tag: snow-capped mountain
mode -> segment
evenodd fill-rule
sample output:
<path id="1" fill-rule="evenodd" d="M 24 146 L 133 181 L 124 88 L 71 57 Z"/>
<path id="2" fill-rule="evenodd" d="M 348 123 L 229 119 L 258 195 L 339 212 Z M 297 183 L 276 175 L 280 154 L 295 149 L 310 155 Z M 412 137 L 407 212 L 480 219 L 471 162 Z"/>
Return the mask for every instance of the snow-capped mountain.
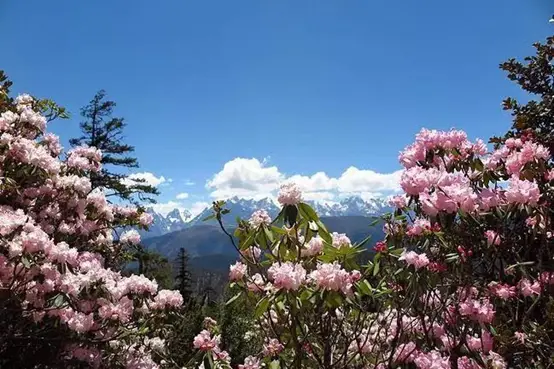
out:
<path id="1" fill-rule="evenodd" d="M 352 196 L 340 200 L 339 202 L 319 202 L 307 201 L 320 216 L 334 217 L 347 216 L 368 216 L 379 215 L 392 210 L 385 198 L 373 198 L 368 200 L 364 200 L 360 197 L 356 196 Z M 174 209 L 165 216 L 156 212 L 151 208 L 146 210 L 153 215 L 153 223 L 148 232 L 141 231 L 142 239 L 158 236 L 177 231 L 196 225 L 205 224 L 202 220 L 212 214 L 211 206 L 205 209 L 195 217 L 187 210 L 181 211 L 178 209 Z M 231 212 L 222 220 L 229 225 L 234 224 L 237 216 L 243 219 L 248 219 L 255 210 L 264 209 L 269 213 L 271 217 L 275 217 L 281 208 L 272 200 L 268 198 L 259 200 L 243 199 L 234 197 L 226 201 L 226 206 Z M 213 224 L 213 221 L 208 222 Z"/>
<path id="2" fill-rule="evenodd" d="M 364 200 L 358 196 L 353 196 L 342 199 L 338 202 L 329 202 L 325 203 L 319 202 L 308 202 L 320 216 L 370 216 L 379 215 L 392 210 L 386 199 L 382 198 L 373 198 L 368 200 Z"/>
<path id="3" fill-rule="evenodd" d="M 165 216 L 156 212 L 152 208 L 148 208 L 147 212 L 153 216 L 153 222 L 148 231 L 140 231 L 142 238 L 146 238 L 158 236 L 183 229 L 187 226 L 193 215 L 187 210 L 180 211 L 178 208 L 171 211 Z"/>
<path id="4" fill-rule="evenodd" d="M 234 197 L 226 201 L 225 207 L 230 210 L 230 213 L 225 217 L 224 222 L 233 224 L 237 216 L 243 219 L 249 219 L 251 215 L 255 210 L 264 209 L 273 217 L 279 213 L 280 208 L 271 199 L 267 198 L 261 200 L 243 199 L 236 197 Z M 213 214 L 212 208 L 208 207 L 193 219 L 190 221 L 191 225 L 201 224 L 203 219 Z"/>

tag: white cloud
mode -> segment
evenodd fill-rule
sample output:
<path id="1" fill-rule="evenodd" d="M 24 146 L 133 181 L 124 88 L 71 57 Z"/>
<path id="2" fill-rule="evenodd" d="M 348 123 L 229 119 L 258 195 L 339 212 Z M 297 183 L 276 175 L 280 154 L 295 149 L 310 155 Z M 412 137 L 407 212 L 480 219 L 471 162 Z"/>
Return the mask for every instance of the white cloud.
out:
<path id="1" fill-rule="evenodd" d="M 145 184 L 156 187 L 165 182 L 166 182 L 166 178 L 162 176 L 156 177 L 153 173 L 149 172 L 143 172 L 139 173 L 134 173 L 126 177 L 122 182 L 124 184 L 128 186 L 139 184 Z"/>
<path id="2" fill-rule="evenodd" d="M 368 192 L 391 191 L 396 191 L 400 189 L 399 183 L 402 172 L 401 169 L 392 173 L 380 173 L 370 170 L 361 170 L 355 167 L 349 167 L 340 177 L 338 180 L 338 192 L 349 192 L 353 193 Z"/>
<path id="3" fill-rule="evenodd" d="M 177 201 L 167 201 L 169 202 L 152 204 L 151 206 L 155 212 L 167 217 L 167 214 L 177 208 L 182 214 L 186 210 L 190 212 L 192 215 L 194 217 L 201 213 L 205 209 L 211 205 L 210 203 L 206 202 L 196 202 L 191 205 L 193 206 L 186 206 L 182 203 Z"/>
<path id="4" fill-rule="evenodd" d="M 265 161 L 261 162 L 257 159 L 235 158 L 225 164 L 222 170 L 214 175 L 212 179 L 207 182 L 206 188 L 212 191 L 210 196 L 220 199 L 224 199 L 235 196 L 246 198 L 256 198 L 268 196 L 278 188 L 279 183 L 283 181 L 284 175 L 280 173 L 276 166 L 267 167 Z"/>
<path id="5" fill-rule="evenodd" d="M 189 196 L 189 194 L 184 192 L 182 193 L 180 193 L 176 195 L 176 199 L 183 200 L 183 199 L 187 199 Z"/>
<path id="6" fill-rule="evenodd" d="M 301 189 L 306 200 L 329 202 L 348 195 L 358 195 L 365 199 L 373 198 L 401 190 L 399 183 L 402 171 L 400 170 L 390 173 L 380 173 L 367 169 L 359 169 L 352 166 L 346 169 L 338 178 L 334 178 L 321 171 L 311 175 L 298 175 L 286 176 L 275 166 L 267 166 L 266 158 L 261 162 L 257 159 L 235 158 L 225 164 L 222 170 L 214 175 L 212 179 L 207 181 L 206 188 L 211 191 L 210 196 L 219 199 L 225 199 L 235 196 L 246 198 L 254 198 L 273 197 L 282 182 L 296 182 Z"/>
<path id="7" fill-rule="evenodd" d="M 195 182 L 192 181 L 187 179 L 186 181 L 185 179 L 184 183 L 183 181 L 184 185 L 188 186 L 192 186 L 195 185 Z"/>
<path id="8" fill-rule="evenodd" d="M 335 198 L 335 194 L 331 192 L 326 191 L 323 191 L 319 192 L 303 192 L 302 196 L 304 200 L 314 201 L 331 200 Z"/>
<path id="9" fill-rule="evenodd" d="M 210 203 L 204 202 L 195 202 L 189 210 L 194 218 L 196 216 L 199 214 L 210 205 Z"/>
<path id="10" fill-rule="evenodd" d="M 177 209 L 181 211 L 185 210 L 186 208 L 182 203 L 173 201 L 169 201 L 165 203 L 158 203 L 151 205 L 151 206 L 155 212 L 165 216 L 170 212 L 175 209 Z"/>
<path id="11" fill-rule="evenodd" d="M 302 191 L 326 191 L 336 189 L 337 185 L 337 179 L 329 177 L 326 173 L 322 172 L 318 172 L 310 176 L 294 175 L 288 178 L 287 177 L 287 181 L 291 181 L 296 183 L 300 187 Z"/>

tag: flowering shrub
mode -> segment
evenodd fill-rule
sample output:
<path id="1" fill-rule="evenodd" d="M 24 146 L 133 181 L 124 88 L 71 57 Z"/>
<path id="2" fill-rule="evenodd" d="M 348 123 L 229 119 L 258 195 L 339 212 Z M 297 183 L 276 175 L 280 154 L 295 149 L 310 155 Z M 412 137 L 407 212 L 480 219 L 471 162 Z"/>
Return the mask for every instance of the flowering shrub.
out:
<path id="1" fill-rule="evenodd" d="M 488 154 L 481 141 L 470 142 L 462 131 L 438 132 L 423 129 L 416 137 L 416 142 L 399 155 L 405 169 L 400 183 L 406 194 L 403 201 L 395 200 L 397 212 L 387 217 L 385 247 L 381 247 L 371 266 L 384 276 L 380 281 L 389 287 L 384 301 L 397 319 L 390 342 L 379 343 L 375 350 L 375 365 L 394 366 L 394 362 L 415 364 L 417 368 L 517 368 L 541 367 L 554 357 L 550 343 L 554 337 L 552 327 L 553 246 L 551 221 L 553 188 L 549 174 L 552 168 L 551 152 L 528 136 L 508 139 Z M 398 352 L 399 348 L 410 353 L 387 358 L 386 352 Z"/>
<path id="2" fill-rule="evenodd" d="M 10 356 L 26 355 L 26 352 L 13 351 L 15 347 L 46 348 L 52 360 L 80 361 L 96 367 L 157 368 L 163 359 L 163 340 L 155 335 L 163 333 L 157 328 L 165 313 L 182 304 L 182 298 L 177 291 L 159 290 L 156 282 L 137 275 L 126 277 L 107 267 L 119 259 L 124 245 L 140 243 L 140 237 L 134 229 L 113 240 L 114 229 L 135 225 L 146 227 L 153 219 L 137 209 L 110 205 L 101 191 L 92 191 L 88 175 L 101 169 L 101 153 L 98 149 L 81 146 L 69 151 L 64 161 L 58 158 L 62 151 L 58 138 L 45 132 L 48 118 L 57 114 L 43 114 L 45 104 L 25 94 L 13 99 L 9 97 L 8 82 L 0 87 L 0 323 L 2 327 L 2 367 L 24 367 L 9 360 Z M 43 350 L 41 368 L 49 364 Z M 25 357 L 28 367 L 34 358 Z"/>
<path id="3" fill-rule="evenodd" d="M 309 205 L 303 203 L 300 191 L 292 184 L 284 185 L 278 198 L 284 208 L 272 222 L 263 211 L 256 212 L 249 222 L 240 221 L 234 235 L 238 242 L 228 235 L 241 254 L 241 260 L 230 267 L 230 279 L 239 296 L 246 296 L 256 307 L 255 319 L 266 344 L 257 356 L 248 357 L 240 368 L 260 368 L 263 363 L 272 368 L 392 368 L 402 367 L 431 368 L 493 369 L 538 367 L 552 360 L 554 271 L 551 204 L 553 199 L 551 152 L 530 137 L 511 138 L 488 153 L 483 141 L 470 142 L 463 131 L 440 132 L 423 129 L 416 137 L 416 142 L 401 153 L 399 158 L 405 169 L 400 184 L 405 193 L 390 200 L 397 208 L 394 213 L 383 217 L 386 237 L 375 245 L 376 255 L 366 267 L 356 265 L 356 255 L 362 251 L 362 245 L 352 245 L 346 235 L 330 234 Z M 218 340 L 204 332 L 199 337 L 213 367 L 224 367 L 229 362 L 219 358 L 219 346 L 210 344 Z M 223 202 L 216 202 L 214 216 L 218 221 L 226 212 Z"/>

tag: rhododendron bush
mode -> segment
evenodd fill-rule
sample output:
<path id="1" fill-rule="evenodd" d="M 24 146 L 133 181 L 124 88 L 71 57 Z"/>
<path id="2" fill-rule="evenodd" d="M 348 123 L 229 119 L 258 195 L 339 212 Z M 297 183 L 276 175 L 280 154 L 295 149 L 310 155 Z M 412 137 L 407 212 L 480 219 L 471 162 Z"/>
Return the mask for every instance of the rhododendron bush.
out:
<path id="1" fill-rule="evenodd" d="M 260 368 L 263 363 L 275 368 L 460 368 L 467 369 L 548 367 L 554 358 L 553 342 L 554 334 L 554 276 L 552 210 L 554 176 L 550 151 L 529 135 L 507 139 L 489 152 L 482 140 L 470 141 L 464 132 L 455 130 L 444 132 L 423 129 L 399 157 L 404 169 L 401 179 L 402 194 L 390 200 L 397 209 L 394 213 L 383 217 L 386 237 L 375 245 L 376 255 L 367 266 L 357 266 L 356 257 L 364 247 L 352 244 L 346 235 L 328 232 L 311 207 L 302 201 L 302 195 L 294 184 L 283 185 L 277 199 L 284 207 L 275 221 L 263 210 L 255 212 L 249 221 L 240 221 L 231 240 L 241 254 L 241 260 L 229 268 L 232 285 L 255 304 L 259 334 L 264 337 L 265 345 L 257 357 L 249 357 L 240 368 Z M 213 367 L 226 367 L 229 356 L 220 348 L 218 337 L 206 329 L 197 338 L 194 346 L 205 352 Z M 214 215 L 219 221 L 227 211 L 223 202 L 216 202 Z"/>
<path id="2" fill-rule="evenodd" d="M 51 361 L 67 360 L 64 368 L 79 362 L 95 367 L 157 368 L 164 356 L 163 340 L 156 336 L 161 331 L 164 314 L 183 303 L 179 292 L 158 289 L 156 282 L 137 275 L 126 277 L 108 267 L 116 264 L 125 245 L 138 243 L 141 239 L 136 231 L 130 230 L 114 238 L 114 230 L 132 226 L 148 227 L 152 217 L 133 208 L 109 204 L 102 191 L 92 191 L 88 174 L 100 170 L 101 152 L 94 148 L 76 147 L 61 158 L 62 148 L 57 137 L 46 132 L 47 117 L 54 117 L 59 109 L 24 94 L 13 99 L 9 97 L 9 83 L 0 78 L 0 130 L 0 346 L 2 367 L 48 367 Z"/>

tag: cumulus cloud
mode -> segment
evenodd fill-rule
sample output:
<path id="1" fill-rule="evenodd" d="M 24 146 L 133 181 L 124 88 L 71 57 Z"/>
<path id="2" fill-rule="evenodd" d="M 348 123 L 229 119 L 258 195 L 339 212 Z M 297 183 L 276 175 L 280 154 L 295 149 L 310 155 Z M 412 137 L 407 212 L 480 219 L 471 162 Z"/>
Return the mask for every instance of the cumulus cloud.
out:
<path id="1" fill-rule="evenodd" d="M 396 191 L 400 189 L 399 183 L 402 171 L 400 170 L 390 173 L 380 173 L 370 170 L 361 170 L 355 167 L 349 167 L 340 177 L 338 180 L 338 188 L 339 192 L 348 192 L 352 193 L 367 192 L 392 191 Z"/>
<path id="2" fill-rule="evenodd" d="M 210 195 L 215 198 L 224 199 L 235 196 L 246 198 L 258 198 L 274 196 L 280 184 L 287 182 L 296 182 L 303 192 L 305 200 L 323 201 L 328 202 L 344 196 L 355 195 L 361 196 L 365 199 L 379 197 L 392 192 L 396 192 L 400 190 L 399 182 L 402 171 L 400 170 L 390 173 L 381 173 L 366 169 L 360 169 L 352 166 L 346 169 L 338 178 L 334 178 L 321 171 L 311 175 L 296 175 L 286 176 L 275 166 L 268 166 L 265 159 L 261 162 L 257 159 L 235 158 L 225 164 L 222 170 L 214 175 L 206 184 L 206 188 L 211 191 Z"/>
<path id="3" fill-rule="evenodd" d="M 153 173 L 149 172 L 141 172 L 139 173 L 134 173 L 126 177 L 122 182 L 124 184 L 128 186 L 139 184 L 145 184 L 156 187 L 169 180 L 162 176 L 156 177 Z"/>
<path id="4" fill-rule="evenodd" d="M 191 213 L 193 217 L 197 216 L 199 214 L 210 205 L 210 203 L 204 202 L 197 202 L 193 203 L 191 208 L 189 209 L 188 209 Z"/>
<path id="5" fill-rule="evenodd" d="M 185 210 L 186 208 L 182 203 L 174 201 L 167 201 L 169 202 L 152 204 L 151 206 L 155 212 L 165 216 L 170 212 L 175 209 L 177 209 L 181 211 Z"/>
<path id="6" fill-rule="evenodd" d="M 268 196 L 277 189 L 279 185 L 285 178 L 276 166 L 267 166 L 266 161 L 260 162 L 258 159 L 236 158 L 225 164 L 222 170 L 214 175 L 212 179 L 207 181 L 206 188 L 211 191 L 211 197 L 224 199 L 235 196 L 246 198 L 258 198 Z"/>
<path id="7" fill-rule="evenodd" d="M 179 200 L 186 199 L 189 197 L 189 194 L 185 192 L 181 193 L 180 193 L 176 195 L 176 199 L 181 199 Z"/>

